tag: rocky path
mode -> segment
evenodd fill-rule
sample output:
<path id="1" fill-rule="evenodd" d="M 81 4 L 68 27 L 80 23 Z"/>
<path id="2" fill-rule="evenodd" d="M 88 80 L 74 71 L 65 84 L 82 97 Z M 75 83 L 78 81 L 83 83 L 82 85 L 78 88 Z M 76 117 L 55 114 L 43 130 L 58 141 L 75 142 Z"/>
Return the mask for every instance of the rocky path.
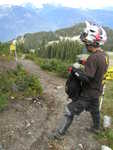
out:
<path id="1" fill-rule="evenodd" d="M 49 73 L 41 70 L 40 68 L 31 61 L 29 60 L 20 60 L 20 62 L 25 68 L 28 72 L 37 75 L 40 79 L 41 83 L 43 87 L 43 96 L 42 98 L 38 98 L 34 100 L 29 99 L 18 101 L 13 102 L 6 111 L 0 113 L 0 139 L 1 143 L 0 144 L 3 146 L 4 150 L 100 150 L 100 144 L 94 139 L 94 135 L 90 133 L 85 130 L 86 127 L 91 125 L 92 121 L 89 113 L 83 112 L 78 119 L 73 121 L 73 123 L 64 139 L 60 141 L 49 141 L 47 137 L 50 132 L 59 124 L 59 121 L 63 114 L 64 106 L 67 104 L 66 95 L 64 91 L 65 80 L 55 76 L 55 75 Z"/>

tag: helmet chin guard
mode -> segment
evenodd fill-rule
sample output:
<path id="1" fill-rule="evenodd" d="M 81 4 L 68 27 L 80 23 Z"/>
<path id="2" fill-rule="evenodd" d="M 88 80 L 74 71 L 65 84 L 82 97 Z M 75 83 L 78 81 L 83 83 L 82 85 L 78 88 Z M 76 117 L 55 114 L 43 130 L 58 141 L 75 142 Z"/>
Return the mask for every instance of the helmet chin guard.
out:
<path id="1" fill-rule="evenodd" d="M 84 23 L 86 23 L 86 27 L 82 33 L 81 33 L 80 37 L 81 41 L 88 45 L 90 45 L 96 47 L 100 47 L 101 45 L 105 45 L 104 44 L 107 40 L 107 35 L 105 31 L 101 26 L 91 23 L 87 21 Z"/>

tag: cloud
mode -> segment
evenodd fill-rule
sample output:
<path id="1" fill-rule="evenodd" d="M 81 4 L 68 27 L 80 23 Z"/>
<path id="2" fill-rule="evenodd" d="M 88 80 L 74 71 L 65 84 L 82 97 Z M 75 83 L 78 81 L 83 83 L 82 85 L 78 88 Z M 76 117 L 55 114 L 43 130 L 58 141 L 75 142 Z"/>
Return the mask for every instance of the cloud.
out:
<path id="1" fill-rule="evenodd" d="M 4 1 L 0 1 L 0 5 L 6 4 L 15 5 L 21 5 L 27 3 L 31 3 L 37 7 L 42 7 L 43 4 L 50 4 L 59 5 L 59 4 L 63 6 L 77 8 L 81 8 L 86 9 L 84 8 L 94 9 L 106 7 L 113 7 L 113 0 L 92 0 L 94 1 L 88 0 L 2 0 Z"/>

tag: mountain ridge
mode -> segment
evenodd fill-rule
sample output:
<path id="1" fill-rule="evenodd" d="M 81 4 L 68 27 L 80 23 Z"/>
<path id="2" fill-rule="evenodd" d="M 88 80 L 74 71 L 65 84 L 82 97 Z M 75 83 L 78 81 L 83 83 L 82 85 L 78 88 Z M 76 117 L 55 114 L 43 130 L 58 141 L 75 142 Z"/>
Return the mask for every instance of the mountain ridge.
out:
<path id="1" fill-rule="evenodd" d="M 77 23 L 84 22 L 85 20 L 89 20 L 108 27 L 113 28 L 112 20 L 113 18 L 113 10 L 112 8 L 108 9 L 104 9 L 96 10 L 86 9 L 72 8 L 59 6 L 47 5 L 43 5 L 43 7 L 41 8 L 37 8 L 34 6 L 30 6 L 30 3 L 29 5 L 21 6 L 7 6 L 9 5 L 4 6 L 0 6 L 0 23 L 1 21 L 0 28 L 0 41 L 7 41 L 17 37 L 17 36 L 22 35 L 26 33 L 30 33 L 44 31 L 54 31 L 58 29 L 63 28 L 69 27 L 74 25 Z"/>

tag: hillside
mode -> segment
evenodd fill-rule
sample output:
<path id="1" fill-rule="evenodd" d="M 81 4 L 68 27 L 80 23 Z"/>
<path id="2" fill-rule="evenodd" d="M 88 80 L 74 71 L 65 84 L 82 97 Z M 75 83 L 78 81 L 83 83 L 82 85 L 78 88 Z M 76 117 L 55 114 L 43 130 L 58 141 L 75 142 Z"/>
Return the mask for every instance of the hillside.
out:
<path id="1" fill-rule="evenodd" d="M 75 25 L 71 27 L 58 30 L 57 30 L 54 32 L 42 32 L 32 33 L 28 33 L 23 36 L 24 38 L 24 45 L 25 49 L 34 49 L 38 50 L 38 47 L 39 49 L 42 44 L 43 46 L 47 44 L 49 41 L 53 41 L 61 39 L 60 38 L 60 36 L 65 37 L 70 37 L 77 36 L 82 32 L 84 27 L 85 27 L 85 24 L 84 23 L 80 23 L 80 24 Z M 105 27 L 106 33 L 107 31 L 108 39 L 108 40 L 105 46 L 104 47 L 106 50 L 113 51 L 113 30 L 107 27 Z M 17 38 L 18 40 L 22 38 L 21 36 Z"/>

